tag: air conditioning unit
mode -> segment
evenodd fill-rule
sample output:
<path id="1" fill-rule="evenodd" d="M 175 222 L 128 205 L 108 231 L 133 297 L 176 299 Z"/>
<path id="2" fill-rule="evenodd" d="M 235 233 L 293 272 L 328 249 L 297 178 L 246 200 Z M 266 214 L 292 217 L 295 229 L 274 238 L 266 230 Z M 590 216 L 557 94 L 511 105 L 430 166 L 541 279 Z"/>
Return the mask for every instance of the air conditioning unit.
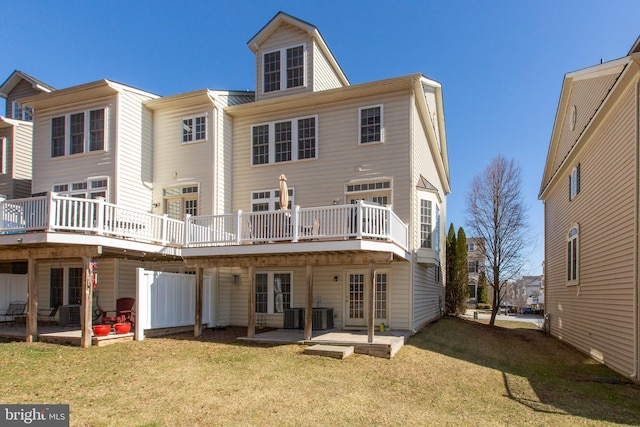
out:
<path id="1" fill-rule="evenodd" d="M 333 308 L 313 308 L 312 315 L 312 329 L 317 330 L 332 329 L 334 325 L 333 324 Z"/>
<path id="2" fill-rule="evenodd" d="M 300 329 L 304 328 L 304 308 L 290 308 L 288 309 L 284 309 L 284 329 Z"/>
<path id="3" fill-rule="evenodd" d="M 79 326 L 81 322 L 80 321 L 80 305 L 69 305 L 65 306 L 59 306 L 59 326 Z"/>

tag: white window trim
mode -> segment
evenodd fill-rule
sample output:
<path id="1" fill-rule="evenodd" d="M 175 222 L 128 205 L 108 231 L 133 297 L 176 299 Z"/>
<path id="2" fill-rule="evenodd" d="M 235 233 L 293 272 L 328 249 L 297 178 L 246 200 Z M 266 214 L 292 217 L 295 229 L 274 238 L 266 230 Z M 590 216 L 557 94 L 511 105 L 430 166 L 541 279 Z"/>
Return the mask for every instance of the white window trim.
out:
<path id="1" fill-rule="evenodd" d="M 304 161 L 313 161 L 319 159 L 319 133 L 318 129 L 319 125 L 318 115 L 310 115 L 267 122 L 251 124 L 250 153 L 250 166 L 254 167 L 258 167 L 270 165 L 275 165 L 293 162 Z M 315 118 L 315 157 L 300 159 L 298 157 L 299 151 L 298 128 L 298 121 L 310 118 Z M 275 161 L 275 149 L 276 145 L 275 138 L 275 123 L 291 122 L 291 141 L 292 147 L 291 160 L 278 162 Z M 253 148 L 254 134 L 254 128 L 259 126 L 269 126 L 269 132 L 268 153 L 269 163 L 254 164 Z"/>
<path id="2" fill-rule="evenodd" d="M 0 137 L 0 174 L 6 174 L 7 172 L 7 166 L 8 162 L 6 157 L 7 151 L 7 138 L 5 137 Z"/>
<path id="3" fill-rule="evenodd" d="M 209 116 L 208 112 L 204 112 L 186 116 L 181 117 L 180 122 L 180 132 L 179 139 L 181 145 L 186 145 L 208 141 L 209 133 Z M 196 134 L 195 129 L 195 124 L 196 118 L 205 117 L 205 135 L 204 139 L 194 139 L 192 141 L 184 141 L 183 138 L 184 134 L 183 133 L 184 120 L 193 119 L 193 134 L 194 138 Z"/>
<path id="4" fill-rule="evenodd" d="M 577 166 L 572 169 L 570 176 L 570 195 L 569 199 L 572 200 L 580 193 L 580 189 L 578 187 L 578 182 L 580 179 L 579 174 L 579 170 L 578 166 Z"/>
<path id="5" fill-rule="evenodd" d="M 424 191 L 419 191 L 418 196 L 419 201 L 417 214 L 418 232 L 418 248 L 425 249 L 433 249 L 437 258 L 439 258 L 441 250 L 441 246 L 443 241 L 441 233 L 441 220 L 440 216 L 441 204 L 436 193 Z M 421 200 L 430 201 L 431 203 L 431 247 L 424 248 L 422 247 L 421 228 Z"/>
<path id="6" fill-rule="evenodd" d="M 16 101 L 12 101 L 12 118 L 18 120 L 29 121 L 33 121 L 33 109 L 32 109 L 26 105 Z M 25 118 L 25 113 L 29 114 L 30 119 Z M 19 117 L 16 117 L 16 112 L 19 112 Z"/>
<path id="7" fill-rule="evenodd" d="M 105 106 L 97 106 L 82 110 L 69 112 L 62 114 L 53 114 L 49 119 L 49 145 L 50 151 L 48 156 L 52 159 L 57 159 L 73 157 L 96 153 L 103 153 L 108 151 L 109 131 L 109 107 Z M 96 150 L 90 151 L 90 111 L 104 110 L 104 124 L 103 147 L 101 150 Z M 84 130 L 83 151 L 78 153 L 71 154 L 71 125 L 70 116 L 84 112 Z M 64 117 L 65 133 L 64 155 L 52 157 L 51 153 L 52 145 L 52 119 Z"/>
<path id="8" fill-rule="evenodd" d="M 76 197 L 83 194 L 82 198 L 91 199 L 92 193 L 105 192 L 105 200 L 108 201 L 109 195 L 110 180 L 108 176 L 97 176 L 93 177 L 88 177 L 87 179 L 70 181 L 68 182 L 52 184 L 52 191 L 62 196 Z M 108 186 L 102 187 L 91 188 L 91 182 L 101 180 L 106 180 Z M 79 190 L 73 190 L 73 184 L 86 183 L 86 188 Z M 67 185 L 67 190 L 55 192 L 55 187 Z"/>
<path id="9" fill-rule="evenodd" d="M 572 286 L 579 285 L 580 273 L 580 231 L 579 224 L 575 223 L 569 227 L 569 230 L 566 235 L 566 239 L 567 245 L 574 240 L 576 241 L 576 246 L 575 250 L 576 256 L 575 268 L 576 274 L 575 278 L 566 277 L 567 281 L 567 286 Z M 571 253 L 566 252 L 565 264 L 565 268 L 573 267 L 573 264 L 569 257 L 574 254 L 574 248 Z M 575 228 L 576 232 L 572 237 L 571 233 Z"/>
<path id="10" fill-rule="evenodd" d="M 275 192 L 279 192 L 279 188 L 271 188 L 273 189 L 268 189 L 252 191 L 250 195 L 250 201 L 251 211 L 253 211 L 253 204 L 269 203 L 269 207 L 268 211 L 276 211 L 275 207 L 276 203 L 279 203 L 279 194 L 277 197 Z M 295 206 L 295 187 L 288 187 L 288 191 L 292 194 L 289 195 L 289 201 L 292 207 Z M 258 193 L 263 193 L 266 192 L 270 192 L 270 198 L 254 198 L 254 195 Z"/>
<path id="11" fill-rule="evenodd" d="M 374 105 L 363 106 L 358 108 L 358 135 L 357 146 L 368 146 L 373 145 L 384 144 L 385 140 L 384 123 L 384 104 L 378 104 Z M 371 109 L 374 108 L 380 108 L 380 141 L 373 141 L 365 143 L 362 143 L 362 126 L 361 119 L 362 111 L 366 109 Z"/>
<path id="12" fill-rule="evenodd" d="M 300 43 L 262 52 L 261 61 L 262 66 L 261 75 L 262 84 L 261 90 L 263 95 L 265 95 L 303 88 L 308 86 L 307 76 L 308 64 L 308 53 L 306 43 Z M 286 54 L 288 49 L 300 47 L 301 45 L 303 49 L 303 85 L 290 88 L 287 88 L 287 59 Z M 264 80 L 265 72 L 264 62 L 265 55 L 280 51 L 280 90 L 265 91 L 265 78 Z"/>
<path id="13" fill-rule="evenodd" d="M 258 314 L 272 314 L 283 315 L 284 311 L 284 306 L 283 308 L 283 312 L 275 312 L 275 297 L 274 293 L 275 285 L 275 274 L 289 274 L 291 280 L 290 283 L 290 297 L 291 307 L 293 307 L 294 295 L 294 275 L 293 271 L 282 271 L 270 270 L 268 271 L 256 271 L 255 274 L 265 274 L 268 276 L 267 281 L 267 313 L 261 313 L 255 312 Z"/>

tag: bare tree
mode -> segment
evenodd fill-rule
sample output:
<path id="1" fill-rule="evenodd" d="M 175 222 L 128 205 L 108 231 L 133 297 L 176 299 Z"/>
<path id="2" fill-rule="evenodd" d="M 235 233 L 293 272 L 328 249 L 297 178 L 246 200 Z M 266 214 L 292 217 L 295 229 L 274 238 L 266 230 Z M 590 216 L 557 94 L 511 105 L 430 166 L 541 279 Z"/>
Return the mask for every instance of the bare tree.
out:
<path id="1" fill-rule="evenodd" d="M 493 302 L 490 325 L 494 325 L 496 316 L 500 306 L 503 290 L 507 283 L 518 276 L 524 261 L 522 253 L 526 245 L 525 234 L 527 227 L 527 214 L 521 191 L 521 182 L 520 169 L 513 160 L 509 161 L 499 154 L 489 164 L 481 175 L 474 176 L 471 189 L 467 196 L 467 225 L 474 231 L 474 235 L 484 240 L 483 250 L 487 263 L 487 280 L 493 289 Z"/>

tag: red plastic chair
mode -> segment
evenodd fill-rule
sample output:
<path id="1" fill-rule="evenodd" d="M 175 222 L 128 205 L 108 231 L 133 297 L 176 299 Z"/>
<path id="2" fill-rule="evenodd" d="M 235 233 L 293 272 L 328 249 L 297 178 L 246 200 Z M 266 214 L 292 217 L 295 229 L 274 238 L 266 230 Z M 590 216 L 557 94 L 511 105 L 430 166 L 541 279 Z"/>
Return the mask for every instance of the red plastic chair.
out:
<path id="1" fill-rule="evenodd" d="M 135 303 L 135 298 L 121 298 L 116 300 L 116 305 L 115 316 L 108 316 L 108 313 L 112 313 L 115 311 L 104 311 L 102 314 L 102 324 L 113 323 L 129 323 L 134 324 L 133 307 Z"/>

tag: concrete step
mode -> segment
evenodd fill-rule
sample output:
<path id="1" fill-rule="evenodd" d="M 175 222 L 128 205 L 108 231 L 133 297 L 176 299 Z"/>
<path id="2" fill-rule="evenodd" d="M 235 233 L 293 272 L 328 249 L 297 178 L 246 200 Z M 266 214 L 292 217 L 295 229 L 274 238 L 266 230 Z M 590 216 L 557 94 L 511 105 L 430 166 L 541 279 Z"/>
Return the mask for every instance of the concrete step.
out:
<path id="1" fill-rule="evenodd" d="M 317 344 L 312 346 L 305 348 L 304 352 L 305 354 L 325 356 L 331 357 L 339 359 L 343 359 L 353 354 L 354 350 L 354 346 L 342 346 L 321 344 Z"/>

